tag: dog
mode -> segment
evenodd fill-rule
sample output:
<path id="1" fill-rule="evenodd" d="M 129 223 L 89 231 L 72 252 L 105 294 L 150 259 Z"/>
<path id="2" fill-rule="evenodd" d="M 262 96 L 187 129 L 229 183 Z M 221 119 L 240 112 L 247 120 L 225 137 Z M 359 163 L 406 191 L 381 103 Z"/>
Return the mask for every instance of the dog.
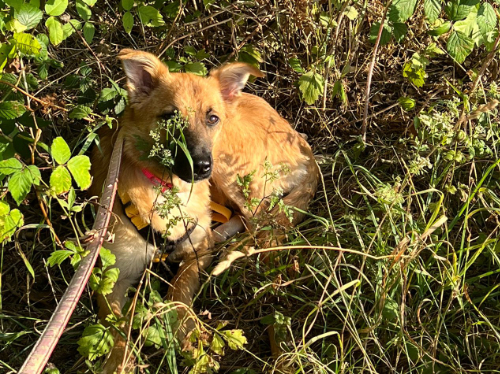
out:
<path id="1" fill-rule="evenodd" d="M 182 262 L 168 295 L 169 299 L 188 306 L 199 286 L 199 273 L 211 263 L 210 249 L 215 241 L 211 229 L 210 200 L 234 209 L 237 215 L 216 231 L 216 242 L 224 240 L 252 224 L 252 218 L 269 209 L 271 196 L 278 196 L 286 206 L 298 207 L 288 216 L 275 208 L 270 211 L 277 222 L 285 226 L 296 225 L 303 217 L 303 213 L 316 191 L 319 172 L 309 145 L 264 99 L 242 92 L 250 75 L 262 77 L 262 73 L 253 66 L 243 63 L 231 63 L 213 71 L 206 77 L 183 73 L 171 73 L 159 59 L 150 53 L 125 49 L 119 55 L 126 77 L 129 102 L 118 128 L 124 144 L 118 187 L 119 199 L 113 209 L 114 217 L 110 227 L 115 240 L 104 245 L 116 256 L 115 267 L 119 268 L 120 274 L 111 294 L 98 297 L 100 320 L 110 313 L 121 316 L 127 289 L 138 281 L 160 246 L 161 239 L 155 242 L 140 234 L 141 226 L 147 226 L 155 233 L 164 234 L 173 250 L 167 257 L 168 261 Z M 183 152 L 178 152 L 170 170 L 153 159 L 145 158 L 138 145 L 138 139 L 148 139 L 150 133 L 156 130 L 160 119 L 168 120 L 177 110 L 189 124 L 183 131 L 189 157 Z M 100 136 L 101 150 L 94 148 L 92 155 L 92 172 L 94 179 L 90 192 L 93 196 L 100 195 L 105 179 L 114 142 L 118 136 L 115 129 L 101 129 Z M 126 343 L 119 333 L 114 333 L 115 345 L 104 366 L 103 373 L 122 372 Z M 170 217 L 161 214 L 155 207 L 165 202 L 165 197 L 158 192 L 175 187 L 180 202 L 170 214 L 181 217 L 189 217 L 172 224 Z M 269 178 L 270 167 L 286 165 L 287 172 L 277 178 Z M 252 174 L 245 193 L 238 181 Z M 249 199 L 259 199 L 259 204 L 253 208 L 248 205 Z M 191 328 L 187 326 L 180 334 L 184 335 Z"/>

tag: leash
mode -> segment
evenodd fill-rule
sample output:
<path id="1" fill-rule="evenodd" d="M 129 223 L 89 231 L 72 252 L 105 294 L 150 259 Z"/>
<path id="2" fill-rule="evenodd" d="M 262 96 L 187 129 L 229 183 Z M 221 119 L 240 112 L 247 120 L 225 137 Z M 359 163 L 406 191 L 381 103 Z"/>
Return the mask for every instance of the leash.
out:
<path id="1" fill-rule="evenodd" d="M 87 256 L 83 258 L 70 283 L 48 323 L 45 329 L 18 373 L 19 374 L 40 374 L 46 365 L 60 338 L 84 290 L 96 261 L 106 234 L 111 215 L 117 189 L 119 173 L 123 147 L 123 137 L 119 132 L 111 158 L 103 194 L 101 197 L 96 220 L 93 226 L 94 236 L 87 248 L 90 252 Z"/>

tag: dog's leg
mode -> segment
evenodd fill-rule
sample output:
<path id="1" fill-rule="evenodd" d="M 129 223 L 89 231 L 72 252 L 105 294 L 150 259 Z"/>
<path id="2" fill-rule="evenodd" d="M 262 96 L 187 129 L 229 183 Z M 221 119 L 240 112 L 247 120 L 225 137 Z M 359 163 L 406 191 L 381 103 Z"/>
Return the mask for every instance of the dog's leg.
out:
<path id="1" fill-rule="evenodd" d="M 179 343 L 183 345 L 184 339 L 196 326 L 194 319 L 189 316 L 188 309 L 191 305 L 195 294 L 201 286 L 200 273 L 206 269 L 212 262 L 212 255 L 206 251 L 198 253 L 198 257 L 192 258 L 182 263 L 176 276 L 173 280 L 168 293 L 168 299 L 174 302 L 178 303 L 177 309 L 179 325 L 176 333 Z"/>
<path id="2" fill-rule="evenodd" d="M 109 250 L 116 256 L 116 263 L 112 266 L 120 269 L 119 279 L 114 286 L 111 294 L 98 296 L 99 312 L 99 317 L 103 323 L 107 315 L 111 313 L 118 317 L 122 317 L 122 310 L 126 300 L 126 293 L 127 289 L 136 283 L 154 254 L 154 247 L 143 239 L 129 220 L 123 213 L 116 211 L 122 209 L 118 206 L 115 211 L 118 217 L 116 219 L 120 222 L 113 231 L 115 237 L 115 241 L 111 243 L 107 243 L 103 246 Z M 119 332 L 113 329 L 112 334 L 114 338 L 114 346 L 103 368 L 102 374 L 107 374 L 129 372 L 133 366 L 133 363 L 121 367 L 124 357 L 127 342 Z M 121 331 L 126 334 L 127 330 L 127 324 L 123 322 L 120 327 Z"/>
<path id="3" fill-rule="evenodd" d="M 245 227 L 241 218 L 241 217 L 236 215 L 232 217 L 229 221 L 219 226 L 213 230 L 213 234 L 214 242 L 217 243 L 223 242 L 237 234 L 245 231 Z"/>

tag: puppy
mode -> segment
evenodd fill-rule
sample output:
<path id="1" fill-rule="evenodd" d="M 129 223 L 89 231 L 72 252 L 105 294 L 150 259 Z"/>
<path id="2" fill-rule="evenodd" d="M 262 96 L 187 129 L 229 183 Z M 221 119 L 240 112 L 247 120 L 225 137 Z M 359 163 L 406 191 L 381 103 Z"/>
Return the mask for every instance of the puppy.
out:
<path id="1" fill-rule="evenodd" d="M 129 102 L 118 129 L 124 140 L 124 148 L 118 187 L 119 200 L 113 208 L 114 220 L 109 226 L 115 240 L 104 245 L 115 254 L 120 274 L 111 294 L 99 297 L 100 319 L 111 313 L 121 316 L 127 289 L 137 282 L 162 242 L 154 233 L 166 234 L 169 246 L 174 248 L 167 258 L 171 261 L 183 261 L 169 294 L 169 299 L 189 305 L 199 285 L 199 272 L 210 264 L 209 248 L 212 244 L 209 177 L 211 177 L 213 200 L 220 204 L 231 206 L 250 224 L 251 218 L 267 209 L 271 194 L 280 195 L 286 205 L 305 210 L 317 188 L 318 170 L 309 145 L 283 118 L 262 99 L 252 95 L 241 93 L 250 75 L 261 77 L 262 73 L 252 66 L 241 63 L 228 64 L 214 71 L 206 78 L 184 73 L 170 73 L 165 65 L 152 54 L 125 49 L 119 55 L 126 75 Z M 145 158 L 138 141 L 150 140 L 149 134 L 157 128 L 159 119 L 169 119 L 176 110 L 187 119 L 188 125 L 183 132 L 192 163 L 183 152 L 177 152 L 172 169 L 167 169 L 156 160 Z M 113 145 L 116 138 L 116 130 L 104 129 L 99 133 L 102 152 L 94 148 L 92 156 L 92 171 L 95 180 L 89 193 L 99 196 L 106 176 Z M 104 373 L 121 372 L 125 349 L 125 340 L 115 333 L 115 345 L 104 367 Z M 165 202 L 165 197 L 157 191 L 177 187 L 180 204 L 166 216 L 158 211 L 157 207 Z M 217 242 L 243 229 L 242 221 L 237 216 L 217 230 Z M 291 221 L 275 208 L 271 213 L 279 223 L 288 226 L 298 223 L 304 216 L 300 211 L 293 211 Z M 266 162 L 276 167 L 286 165 L 288 172 L 276 178 L 269 178 Z M 246 197 L 237 179 L 253 173 Z M 139 232 L 143 226 L 148 226 L 153 234 L 146 238 Z M 247 203 L 249 198 L 259 199 L 261 203 L 252 208 Z M 184 218 L 172 225 L 172 216 Z"/>

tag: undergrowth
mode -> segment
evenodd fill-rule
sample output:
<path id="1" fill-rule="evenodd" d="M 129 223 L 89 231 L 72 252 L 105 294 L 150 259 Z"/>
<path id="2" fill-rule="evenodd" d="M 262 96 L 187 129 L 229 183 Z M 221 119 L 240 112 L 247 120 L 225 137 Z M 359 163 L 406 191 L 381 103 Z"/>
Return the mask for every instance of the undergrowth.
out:
<path id="1" fill-rule="evenodd" d="M 92 228 L 94 207 L 85 191 L 91 183 L 88 150 L 99 145 L 98 128 L 116 124 L 126 105 L 123 75 L 115 56 L 121 48 L 139 48 L 158 54 L 172 70 L 204 75 L 223 62 L 236 60 L 256 65 L 267 77 L 253 81 L 246 90 L 264 98 L 299 131 L 306 134 L 322 171 L 322 182 L 305 221 L 289 232 L 280 246 L 260 254 L 250 251 L 218 276 L 207 276 L 192 310 L 198 327 L 192 339 L 197 349 L 185 355 L 174 340 L 176 317 L 172 305 L 164 301 L 171 275 L 160 262 L 147 270 L 135 307 L 133 352 L 140 372 L 149 373 L 420 373 L 500 373 L 500 254 L 499 232 L 500 192 L 498 0 L 396 0 L 391 3 L 344 1 L 139 1 L 51 0 L 46 2 L 0 1 L 0 121 L 0 167 L 2 190 L 0 205 L 0 373 L 15 373 L 21 366 L 53 312 L 85 251 L 85 234 Z M 95 292 L 107 292 L 116 274 L 103 268 L 83 296 L 50 361 L 47 373 L 97 373 L 112 342 L 105 327 L 97 324 Z M 233 249 L 241 242 L 249 243 L 249 233 L 232 239 Z M 103 250 L 104 262 L 113 263 L 112 255 Z M 221 259 L 228 255 L 220 245 Z M 370 76 L 370 96 L 365 95 Z M 365 134 L 361 123 L 369 123 Z"/>

